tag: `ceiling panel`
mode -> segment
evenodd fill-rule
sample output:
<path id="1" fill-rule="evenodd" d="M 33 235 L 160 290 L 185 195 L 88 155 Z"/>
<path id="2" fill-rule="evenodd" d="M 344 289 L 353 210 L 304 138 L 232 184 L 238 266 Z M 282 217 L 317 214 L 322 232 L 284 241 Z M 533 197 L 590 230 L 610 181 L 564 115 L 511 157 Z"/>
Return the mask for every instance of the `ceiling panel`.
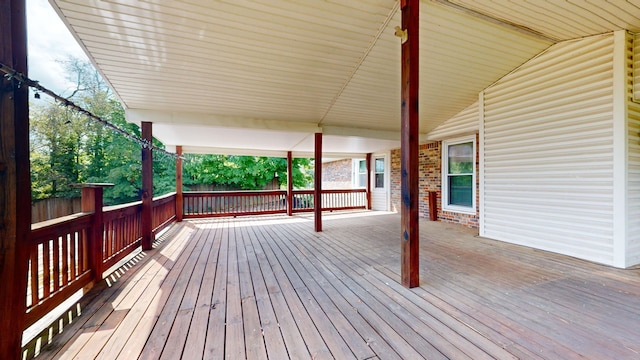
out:
<path id="1" fill-rule="evenodd" d="M 451 0 L 447 1 L 437 1 L 446 4 L 454 4 L 466 9 L 534 31 L 559 41 L 572 39 L 624 29 L 634 32 L 640 31 L 640 1 L 636 0 L 548 0 L 544 1 L 532 0 Z"/>
<path id="2" fill-rule="evenodd" d="M 400 21 L 398 0 L 302 1 L 280 0 L 152 0 L 142 1 L 108 0 L 50 0 L 81 45 L 128 110 L 172 114 L 147 119 L 158 126 L 157 136 L 168 145 L 192 145 L 192 149 L 220 148 L 230 138 L 235 139 L 234 146 L 250 152 L 264 151 L 307 151 L 309 135 L 299 124 L 331 128 L 331 137 L 339 136 L 343 128 L 345 141 L 325 142 L 326 151 L 356 151 L 394 145 L 400 126 L 400 40 L 393 34 Z M 479 92 L 556 42 L 621 29 L 640 31 L 640 1 L 554 0 L 422 0 L 421 5 L 420 48 L 420 128 L 423 135 L 475 102 Z M 286 141 L 274 132 L 255 142 L 253 134 L 238 138 L 238 131 L 247 131 L 252 123 L 257 135 L 269 121 L 284 122 L 278 130 L 300 141 Z M 378 145 L 359 146 L 352 138 L 357 133 L 378 135 Z M 220 136 L 220 145 L 210 136 L 207 145 L 197 140 L 206 132 Z M 195 126 L 200 127 L 198 136 L 184 136 Z"/>

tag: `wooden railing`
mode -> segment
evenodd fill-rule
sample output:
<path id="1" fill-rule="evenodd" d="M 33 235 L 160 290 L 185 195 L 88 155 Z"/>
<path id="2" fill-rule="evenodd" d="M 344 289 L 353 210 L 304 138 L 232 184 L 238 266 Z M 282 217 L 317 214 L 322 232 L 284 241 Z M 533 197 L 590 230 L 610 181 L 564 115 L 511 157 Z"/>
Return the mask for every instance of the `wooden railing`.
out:
<path id="1" fill-rule="evenodd" d="M 141 227 L 141 201 L 117 206 L 103 207 L 101 216 L 103 220 L 100 225 L 95 222 L 97 212 L 76 214 L 39 223 L 33 224 L 30 242 L 29 271 L 28 277 L 26 327 L 31 325 L 50 311 L 59 305 L 76 292 L 102 277 L 102 272 L 115 264 L 136 250 L 140 245 L 142 234 Z M 153 218 L 153 228 L 156 233 L 171 223 L 175 217 L 175 192 L 154 199 Z M 98 242 L 92 242 L 90 234 L 104 234 Z M 95 232 L 95 226 L 101 227 L 102 231 Z"/>
<path id="2" fill-rule="evenodd" d="M 176 193 L 170 193 L 153 199 L 153 203 L 152 222 L 152 227 L 154 234 L 159 232 L 175 221 L 176 217 Z"/>
<path id="3" fill-rule="evenodd" d="M 29 247 L 26 327 L 29 326 L 66 300 L 76 292 L 102 278 L 103 271 L 116 264 L 139 247 L 142 239 L 141 201 L 127 204 L 101 208 L 97 211 L 81 213 L 33 224 Z M 286 191 L 272 191 L 194 192 L 184 192 L 184 217 L 203 217 L 287 213 Z M 323 210 L 355 209 L 366 208 L 366 192 L 360 189 L 354 190 L 326 190 L 322 192 Z M 153 230 L 155 234 L 175 220 L 176 194 L 172 193 L 154 199 L 152 222 Z M 313 211 L 313 190 L 302 190 L 293 192 L 293 212 Z"/>
<path id="4" fill-rule="evenodd" d="M 286 213 L 286 191 L 280 190 L 272 190 L 264 191 L 227 191 L 205 192 L 183 192 L 183 208 L 185 218 L 252 215 Z"/>
<path id="5" fill-rule="evenodd" d="M 183 209 L 185 218 L 211 217 L 222 216 L 234 216 L 287 213 L 286 190 L 277 190 L 275 191 L 228 191 L 206 192 L 184 192 L 183 197 Z M 346 189 L 344 190 L 322 190 L 322 210 L 328 211 L 354 209 L 366 209 L 366 189 Z M 309 212 L 314 210 L 314 190 L 294 190 L 292 199 L 293 212 Z"/>
<path id="6" fill-rule="evenodd" d="M 140 201 L 132 203 L 107 207 L 104 208 L 104 235 L 102 247 L 102 252 L 103 269 L 106 269 L 114 265 L 140 246 L 142 236 L 141 217 L 141 212 L 142 206 Z"/>
<path id="7" fill-rule="evenodd" d="M 322 190 L 322 209 L 327 211 L 336 210 L 365 209 L 367 205 L 366 190 L 364 189 L 353 189 L 349 190 Z"/>
<path id="8" fill-rule="evenodd" d="M 27 303 L 26 326 L 29 326 L 60 304 L 77 291 L 92 282 L 93 276 L 91 269 L 89 268 L 88 233 L 92 225 L 93 214 L 81 213 L 39 223 L 33 224 L 30 245 L 29 267 L 27 295 Z"/>
<path id="9" fill-rule="evenodd" d="M 341 189 L 337 190 L 322 190 L 321 206 L 323 211 L 345 210 L 356 209 L 366 209 L 367 204 L 366 193 L 366 189 Z M 293 212 L 309 212 L 314 210 L 314 199 L 313 190 L 295 190 L 293 193 Z"/>

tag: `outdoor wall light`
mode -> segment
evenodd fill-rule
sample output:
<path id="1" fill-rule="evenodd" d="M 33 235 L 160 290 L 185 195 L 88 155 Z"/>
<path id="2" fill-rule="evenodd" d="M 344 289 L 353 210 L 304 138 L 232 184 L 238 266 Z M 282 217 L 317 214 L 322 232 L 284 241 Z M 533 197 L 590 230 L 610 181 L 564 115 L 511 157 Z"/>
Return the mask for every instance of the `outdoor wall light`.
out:
<path id="1" fill-rule="evenodd" d="M 407 41 L 408 37 L 408 33 L 406 29 L 402 29 L 400 26 L 396 26 L 394 35 L 401 38 L 401 43 L 403 44 Z"/>

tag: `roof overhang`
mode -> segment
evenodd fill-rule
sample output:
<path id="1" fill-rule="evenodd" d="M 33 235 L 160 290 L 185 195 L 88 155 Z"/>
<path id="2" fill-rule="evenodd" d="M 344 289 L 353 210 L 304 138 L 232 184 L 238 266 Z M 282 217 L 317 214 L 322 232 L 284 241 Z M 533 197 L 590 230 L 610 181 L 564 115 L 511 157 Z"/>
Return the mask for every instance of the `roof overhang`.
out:
<path id="1" fill-rule="evenodd" d="M 180 145 L 185 152 L 260 154 L 279 156 L 290 150 L 300 156 L 313 153 L 313 133 L 323 132 L 323 148 L 326 154 L 360 154 L 400 147 L 400 40 L 393 33 L 401 21 L 397 0 L 366 0 L 327 2 L 271 0 L 267 2 L 254 0 L 233 2 L 204 0 L 131 2 L 123 0 L 102 1 L 50 0 L 91 60 L 124 104 L 129 122 L 148 121 L 154 123 L 153 134 L 170 148 Z M 488 0 L 421 1 L 420 49 L 420 136 L 424 140 L 430 131 L 476 101 L 481 91 L 556 42 L 621 29 L 640 31 L 640 7 L 624 1 L 570 3 L 564 2 L 499 2 Z"/>

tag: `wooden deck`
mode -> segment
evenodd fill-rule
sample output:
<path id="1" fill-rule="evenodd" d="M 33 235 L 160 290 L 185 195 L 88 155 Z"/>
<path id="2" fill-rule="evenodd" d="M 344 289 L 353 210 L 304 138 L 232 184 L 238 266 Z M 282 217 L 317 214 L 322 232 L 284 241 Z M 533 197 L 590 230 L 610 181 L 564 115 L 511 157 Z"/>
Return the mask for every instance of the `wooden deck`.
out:
<path id="1" fill-rule="evenodd" d="M 312 218 L 276 216 L 231 219 L 225 218 L 186 221 L 175 226 L 156 249 L 140 256 L 135 265 L 111 278 L 112 283 L 82 309 L 82 315 L 44 347 L 37 359 L 61 358 L 66 359 L 197 359 L 201 358 L 254 359 L 420 359 L 574 359 L 640 359 L 640 270 L 614 269 L 558 255 L 479 238 L 470 230 L 450 224 L 421 221 L 421 287 L 408 290 L 399 285 L 400 219 L 398 215 L 364 212 L 324 216 L 324 232 L 314 234 Z"/>

